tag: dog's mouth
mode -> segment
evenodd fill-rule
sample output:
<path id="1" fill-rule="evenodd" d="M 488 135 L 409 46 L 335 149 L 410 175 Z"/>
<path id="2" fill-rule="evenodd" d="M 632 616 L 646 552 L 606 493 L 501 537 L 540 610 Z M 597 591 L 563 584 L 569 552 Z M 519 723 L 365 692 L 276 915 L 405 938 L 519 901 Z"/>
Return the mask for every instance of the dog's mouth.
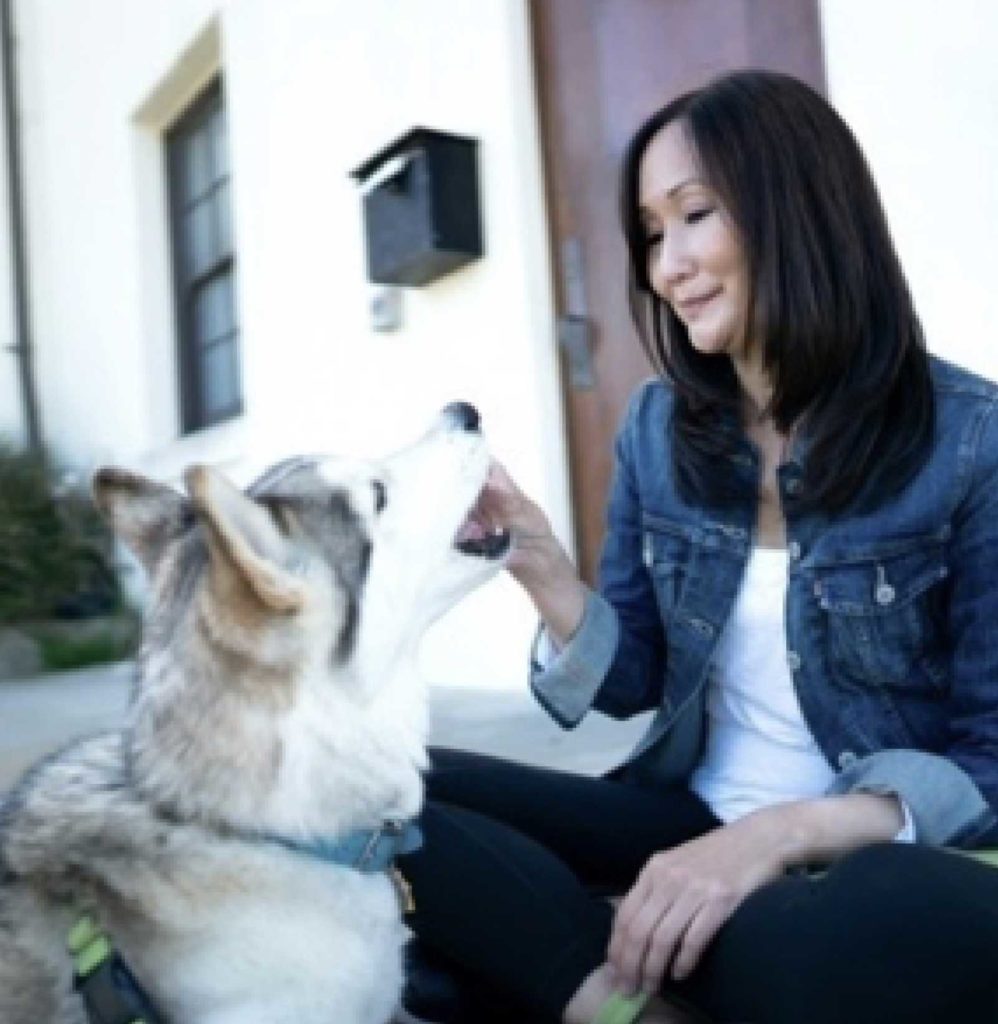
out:
<path id="1" fill-rule="evenodd" d="M 484 519 L 476 501 L 465 521 L 458 530 L 454 540 L 454 547 L 463 554 L 488 559 L 499 559 L 507 553 L 511 544 L 511 536 L 508 530 L 490 527 Z"/>

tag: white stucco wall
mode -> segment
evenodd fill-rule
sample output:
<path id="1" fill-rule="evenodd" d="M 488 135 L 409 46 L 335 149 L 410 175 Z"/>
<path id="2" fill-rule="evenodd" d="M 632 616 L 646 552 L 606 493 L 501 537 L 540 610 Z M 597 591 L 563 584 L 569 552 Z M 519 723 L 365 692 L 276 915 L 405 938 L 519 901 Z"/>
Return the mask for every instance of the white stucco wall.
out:
<path id="1" fill-rule="evenodd" d="M 931 0 L 823 0 L 821 7 L 830 98 L 858 135 L 882 192 L 895 239 L 923 321 L 930 350 L 998 380 L 998 247 L 998 21 L 998 5 L 991 0 L 951 0 L 943 5 Z"/>
<path id="2" fill-rule="evenodd" d="M 0 442 L 19 444 L 24 440 L 26 430 L 21 403 L 17 359 L 9 348 L 16 340 L 14 313 L 14 292 L 11 255 L 9 213 L 9 186 L 7 170 L 7 153 L 6 134 L 0 122 Z M 4 88 L 3 76 L 0 71 L 0 93 Z"/>
<path id="3" fill-rule="evenodd" d="M 191 460 L 221 462 L 239 480 L 272 458 L 298 451 L 328 450 L 369 454 L 406 442 L 447 402 L 458 397 L 477 404 L 496 450 L 527 489 L 547 507 L 562 537 L 569 536 L 569 508 L 546 249 L 546 227 L 525 7 L 521 0 L 378 0 L 361 4 L 348 0 L 141 0 L 21 0 L 17 12 L 29 65 L 25 72 L 25 135 L 41 388 L 48 433 L 62 454 L 83 467 L 113 459 L 173 480 Z M 239 421 L 178 441 L 172 323 L 160 133 L 219 65 L 226 78 L 246 414 Z M 369 327 L 359 198 L 348 173 L 367 156 L 415 124 L 479 137 L 486 257 L 436 284 L 405 292 L 403 329 L 379 335 Z M 430 678 L 455 685 L 522 686 L 534 615 L 522 594 L 506 579 L 491 584 L 445 620 L 425 645 Z"/>
<path id="4" fill-rule="evenodd" d="M 59 455 L 85 472 L 99 461 L 119 461 L 171 480 L 191 461 L 221 462 L 240 481 L 269 460 L 301 449 L 372 453 L 406 442 L 446 402 L 460 397 L 478 404 L 498 454 L 549 511 L 562 538 L 571 532 L 539 153 L 525 0 L 141 0 L 21 0 L 16 4 L 34 322 L 43 424 Z M 998 201 L 998 7 L 987 0 L 953 0 L 943 11 L 929 0 L 823 0 L 822 11 L 831 98 L 855 129 L 871 161 L 934 350 L 998 378 L 998 348 L 990 338 Z M 238 421 L 179 440 L 174 345 L 160 134 L 220 67 L 227 82 L 245 413 Z M 359 199 L 348 173 L 375 150 L 417 123 L 479 137 L 486 258 L 430 287 L 405 292 L 402 330 L 378 335 L 369 327 Z M 522 595 L 504 578 L 477 594 L 442 624 L 427 643 L 427 674 L 457 685 L 521 686 L 533 615 Z M 0 432 L 21 421 L 12 358 L 0 353 Z M 0 344 L 10 333 L 7 252 L 0 256 Z"/>

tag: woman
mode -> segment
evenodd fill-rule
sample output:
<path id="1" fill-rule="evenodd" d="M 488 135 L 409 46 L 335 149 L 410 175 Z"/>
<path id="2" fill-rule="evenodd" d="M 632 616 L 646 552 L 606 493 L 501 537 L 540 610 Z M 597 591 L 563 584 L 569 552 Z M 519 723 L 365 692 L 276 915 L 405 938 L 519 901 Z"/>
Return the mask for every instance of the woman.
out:
<path id="1" fill-rule="evenodd" d="M 521 1019 L 578 1021 L 669 1018 L 667 1008 L 618 994 L 662 993 L 721 1021 L 800 1024 L 998 1019 L 998 871 L 940 848 L 998 845 L 998 387 L 928 356 L 873 182 L 850 130 L 820 96 L 798 81 L 772 73 L 741 71 L 673 101 L 639 128 L 623 161 L 622 204 L 635 315 L 662 377 L 636 392 L 618 438 L 599 593 L 583 585 L 542 514 L 497 466 L 481 514 L 516 538 L 508 568 L 534 601 L 544 625 L 531 684 L 545 710 L 569 728 L 593 707 L 620 718 L 654 708 L 654 722 L 625 765 L 606 779 L 586 779 L 451 751 L 434 751 L 422 850 L 402 862 L 417 899 L 411 923 L 421 942 L 485 990 L 509 1000 Z M 623 895 L 614 914 L 603 893 Z"/>

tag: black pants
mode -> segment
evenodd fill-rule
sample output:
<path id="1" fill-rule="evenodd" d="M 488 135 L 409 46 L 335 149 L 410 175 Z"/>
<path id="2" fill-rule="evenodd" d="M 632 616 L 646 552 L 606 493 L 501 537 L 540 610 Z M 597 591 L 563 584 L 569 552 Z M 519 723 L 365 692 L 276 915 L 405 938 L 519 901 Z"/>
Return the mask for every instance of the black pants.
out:
<path id="1" fill-rule="evenodd" d="M 601 894 L 625 892 L 651 854 L 702 834 L 720 824 L 706 805 L 687 789 L 658 792 L 619 782 L 530 767 L 463 751 L 432 750 L 421 850 L 398 862 L 413 887 L 416 909 L 408 921 L 421 941 L 463 974 L 471 986 L 510 1006 L 509 1021 L 559 1021 L 565 1005 L 589 973 L 605 959 L 613 911 Z M 788 875 L 752 893 L 721 929 L 692 975 L 682 983 L 666 982 L 664 990 L 718 1022 L 761 1024 L 954 1024 L 998 1021 L 998 871 L 953 853 L 913 845 L 888 843 L 868 847 L 842 859 L 823 876 Z"/>

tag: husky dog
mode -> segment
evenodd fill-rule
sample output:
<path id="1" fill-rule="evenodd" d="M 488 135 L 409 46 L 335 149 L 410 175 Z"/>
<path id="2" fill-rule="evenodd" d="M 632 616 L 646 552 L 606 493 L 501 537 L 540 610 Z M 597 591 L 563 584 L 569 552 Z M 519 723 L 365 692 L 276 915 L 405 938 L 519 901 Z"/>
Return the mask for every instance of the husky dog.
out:
<path id="1" fill-rule="evenodd" d="M 133 698 L 124 730 L 83 740 L 31 770 L 0 806 L 0 1023 L 5 1024 L 82 1024 L 86 1014 L 73 988 L 65 935 L 82 910 L 98 920 L 163 1015 L 178 1024 L 382 1024 L 392 1016 L 402 985 L 401 952 L 405 936 L 396 888 L 388 870 L 365 871 L 314 854 L 313 847 L 414 818 L 420 810 L 428 723 L 427 694 L 414 666 L 419 640 L 429 623 L 497 571 L 510 544 L 507 534 L 488 531 L 474 512 L 491 464 L 475 410 L 461 403 L 450 406 L 419 443 L 378 463 L 293 458 L 272 468 L 244 494 L 211 468 L 193 467 L 185 475 L 186 495 L 128 472 L 106 468 L 95 475 L 95 500 L 149 573 L 150 594 Z"/>

